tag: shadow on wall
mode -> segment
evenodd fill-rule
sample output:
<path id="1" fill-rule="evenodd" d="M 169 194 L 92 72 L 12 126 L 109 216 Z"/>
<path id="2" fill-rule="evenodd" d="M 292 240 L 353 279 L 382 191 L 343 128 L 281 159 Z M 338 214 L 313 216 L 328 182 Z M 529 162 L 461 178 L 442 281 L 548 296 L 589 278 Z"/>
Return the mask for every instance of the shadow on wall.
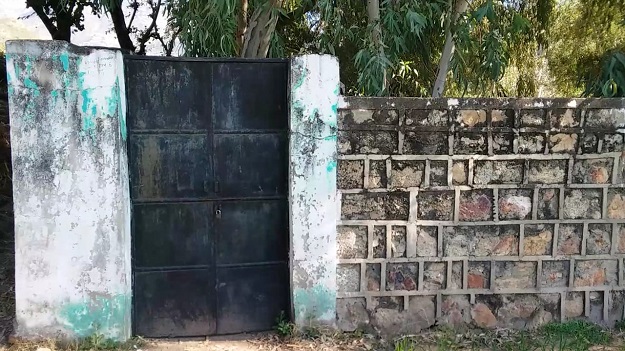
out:
<path id="1" fill-rule="evenodd" d="M 15 313 L 15 292 L 14 287 L 15 283 L 14 268 L 14 230 L 13 217 L 11 156 L 9 134 L 9 121 L 8 94 L 6 74 L 6 63 L 4 54 L 0 51 L 0 344 L 4 343 L 12 332 Z"/>

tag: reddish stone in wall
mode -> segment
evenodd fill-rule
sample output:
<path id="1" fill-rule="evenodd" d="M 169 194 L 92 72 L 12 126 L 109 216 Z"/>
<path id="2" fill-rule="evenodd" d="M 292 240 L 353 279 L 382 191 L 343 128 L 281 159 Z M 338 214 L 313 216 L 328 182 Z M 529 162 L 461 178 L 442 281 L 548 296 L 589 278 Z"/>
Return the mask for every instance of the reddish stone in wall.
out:
<path id="1" fill-rule="evenodd" d="M 486 221 L 492 219 L 492 190 L 474 190 L 472 191 L 466 191 L 461 193 L 459 206 L 459 220 L 464 221 Z"/>

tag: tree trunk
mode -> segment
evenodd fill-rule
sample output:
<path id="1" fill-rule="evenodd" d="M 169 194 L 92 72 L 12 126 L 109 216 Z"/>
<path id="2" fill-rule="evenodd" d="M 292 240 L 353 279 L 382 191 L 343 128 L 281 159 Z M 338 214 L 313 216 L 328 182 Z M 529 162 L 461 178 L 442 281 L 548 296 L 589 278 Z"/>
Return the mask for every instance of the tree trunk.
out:
<path id="1" fill-rule="evenodd" d="M 244 39 L 243 48 L 240 56 L 247 58 L 266 58 L 269 50 L 270 41 L 275 29 L 278 18 L 278 14 L 275 9 L 281 4 L 281 0 L 271 0 L 271 2 L 265 6 L 261 6 L 255 9 L 248 24 Z"/>
<path id="2" fill-rule="evenodd" d="M 238 14 L 237 26 L 237 30 L 236 37 L 239 54 L 243 53 L 244 42 L 248 24 L 247 18 L 248 16 L 248 0 L 240 0 L 240 8 Z"/>
<path id="3" fill-rule="evenodd" d="M 458 20 L 459 16 L 468 10 L 469 0 L 456 0 L 455 5 L 452 12 L 448 18 L 446 25 L 446 34 L 445 43 L 439 64 L 437 76 L 432 92 L 432 97 L 436 98 L 442 96 L 444 91 L 449 65 L 453 56 L 455 47 L 454 38 L 454 34 L 452 31 L 452 25 Z"/>
<path id="4" fill-rule="evenodd" d="M 121 4 L 115 4 L 110 8 L 109 12 L 120 47 L 122 49 L 130 51 L 133 53 L 135 52 L 136 48 L 130 37 L 130 33 L 125 21 L 125 18 Z"/>
<path id="5" fill-rule="evenodd" d="M 379 0 L 367 0 L 367 7 L 368 23 L 373 26 L 372 37 L 372 41 L 378 50 L 380 55 L 384 55 L 384 48 L 382 44 L 381 39 L 382 31 L 381 33 L 380 14 L 380 7 Z M 387 88 L 387 83 L 386 70 L 384 70 L 383 75 L 382 89 L 384 92 Z"/>

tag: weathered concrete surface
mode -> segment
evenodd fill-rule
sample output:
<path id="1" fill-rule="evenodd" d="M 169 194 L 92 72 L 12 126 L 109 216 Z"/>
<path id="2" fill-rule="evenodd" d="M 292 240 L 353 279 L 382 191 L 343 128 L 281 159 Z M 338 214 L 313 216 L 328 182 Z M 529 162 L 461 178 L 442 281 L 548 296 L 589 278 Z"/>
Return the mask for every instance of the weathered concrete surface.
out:
<path id="1" fill-rule="evenodd" d="M 624 165 L 625 99 L 458 99 L 358 98 L 345 97 L 339 109 L 339 134 L 338 187 L 342 196 L 340 225 L 337 230 L 337 304 L 338 326 L 342 329 L 371 328 L 386 334 L 416 333 L 435 324 L 469 325 L 487 328 L 532 328 L 546 323 L 581 317 L 609 326 L 622 319 L 625 302 L 625 195 L 623 188 Z"/>
<path id="2" fill-rule="evenodd" d="M 16 246 L 16 302 L 17 336 L 30 338 L 64 336 L 69 338 L 86 336 L 96 332 L 122 341 L 130 336 L 131 296 L 130 225 L 130 207 L 126 147 L 125 102 L 122 54 L 115 50 L 79 48 L 63 42 L 43 41 L 14 41 L 7 44 L 7 68 L 11 125 Z"/>
<path id="3" fill-rule="evenodd" d="M 337 116 L 339 85 L 338 61 L 334 57 L 323 55 L 309 55 L 292 59 L 290 90 L 290 161 L 289 172 L 290 184 L 291 262 L 294 321 L 299 326 L 306 326 L 311 323 L 334 324 L 336 315 L 336 228 L 339 212 L 336 177 L 337 169 Z"/>

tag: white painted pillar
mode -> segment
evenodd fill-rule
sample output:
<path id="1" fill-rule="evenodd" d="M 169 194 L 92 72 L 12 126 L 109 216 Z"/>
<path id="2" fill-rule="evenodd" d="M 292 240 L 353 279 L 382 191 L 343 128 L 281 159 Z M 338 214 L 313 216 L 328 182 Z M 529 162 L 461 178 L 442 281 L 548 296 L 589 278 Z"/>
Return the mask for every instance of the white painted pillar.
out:
<path id="1" fill-rule="evenodd" d="M 6 48 L 13 168 L 16 262 L 16 300 L 17 336 L 25 338 L 58 337 L 84 337 L 97 333 L 120 341 L 129 338 L 131 333 L 131 274 L 130 205 L 126 146 L 125 95 L 122 55 L 120 51 L 76 47 L 64 42 L 46 41 L 9 41 Z"/>
<path id="2" fill-rule="evenodd" d="M 339 66 L 336 58 L 328 55 L 308 55 L 294 58 L 291 63 L 290 92 L 290 165 L 289 170 L 291 245 L 292 300 L 295 323 L 301 327 L 313 324 L 323 324 L 334 325 L 336 317 L 336 228 L 339 217 L 339 201 L 336 184 L 337 160 L 337 113 L 339 90 Z"/>

